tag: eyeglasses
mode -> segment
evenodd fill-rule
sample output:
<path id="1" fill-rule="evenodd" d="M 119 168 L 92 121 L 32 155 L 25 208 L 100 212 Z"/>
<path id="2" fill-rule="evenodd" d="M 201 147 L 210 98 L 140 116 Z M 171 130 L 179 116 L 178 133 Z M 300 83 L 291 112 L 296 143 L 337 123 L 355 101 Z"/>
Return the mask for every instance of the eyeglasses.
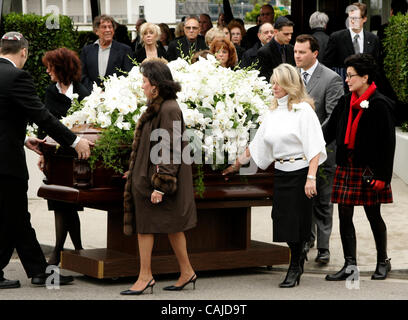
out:
<path id="1" fill-rule="evenodd" d="M 200 28 L 198 27 L 192 27 L 186 26 L 184 27 L 188 30 L 197 30 Z"/>
<path id="2" fill-rule="evenodd" d="M 348 18 L 352 21 L 358 21 L 362 19 L 363 18 L 357 17 L 350 17 Z"/>
<path id="3" fill-rule="evenodd" d="M 358 76 L 358 74 L 346 74 L 346 79 L 350 79 L 355 76 Z"/>

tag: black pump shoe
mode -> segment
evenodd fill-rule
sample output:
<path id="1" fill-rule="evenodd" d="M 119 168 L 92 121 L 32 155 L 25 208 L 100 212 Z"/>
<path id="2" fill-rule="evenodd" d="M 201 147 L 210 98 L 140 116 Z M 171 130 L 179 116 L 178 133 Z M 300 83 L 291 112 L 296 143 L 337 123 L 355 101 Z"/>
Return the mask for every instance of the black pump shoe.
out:
<path id="1" fill-rule="evenodd" d="M 192 283 L 193 285 L 193 289 L 195 289 L 195 283 L 197 279 L 197 277 L 195 273 L 187 282 L 180 286 L 173 286 L 175 285 L 168 286 L 163 288 L 163 290 L 172 291 L 181 291 L 187 284 Z"/>
<path id="2" fill-rule="evenodd" d="M 153 292 L 153 287 L 155 284 L 156 283 L 151 283 L 155 280 L 152 278 L 148 283 L 144 289 L 140 290 L 126 290 L 119 293 L 122 295 L 141 295 L 146 289 L 150 287 L 151 289 L 151 295 Z"/>
<path id="3" fill-rule="evenodd" d="M 19 288 L 21 286 L 19 280 L 8 280 L 4 278 L 1 278 L 0 281 L 0 289 L 4 289 Z"/>
<path id="4" fill-rule="evenodd" d="M 390 259 L 385 259 L 385 260 L 381 262 L 377 262 L 377 264 L 375 272 L 372 276 L 371 279 L 374 280 L 382 280 L 386 279 L 389 271 L 391 271 L 391 265 L 390 260 L 392 259 L 388 258 Z"/>
<path id="5" fill-rule="evenodd" d="M 281 283 L 279 285 L 280 288 L 290 288 L 300 284 L 300 279 L 302 272 L 301 268 L 300 267 L 298 268 L 289 268 L 289 269 L 286 276 L 284 281 Z"/>

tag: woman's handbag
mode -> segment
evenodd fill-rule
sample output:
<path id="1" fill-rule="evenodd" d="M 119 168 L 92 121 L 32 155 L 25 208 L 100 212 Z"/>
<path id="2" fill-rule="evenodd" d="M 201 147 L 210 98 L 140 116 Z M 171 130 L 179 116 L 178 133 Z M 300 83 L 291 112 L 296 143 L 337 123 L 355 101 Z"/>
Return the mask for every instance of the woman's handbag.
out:
<path id="1" fill-rule="evenodd" d="M 362 177 L 363 185 L 367 186 L 371 186 L 371 182 L 373 181 L 374 175 L 370 168 L 367 166 L 364 170 L 362 174 Z"/>

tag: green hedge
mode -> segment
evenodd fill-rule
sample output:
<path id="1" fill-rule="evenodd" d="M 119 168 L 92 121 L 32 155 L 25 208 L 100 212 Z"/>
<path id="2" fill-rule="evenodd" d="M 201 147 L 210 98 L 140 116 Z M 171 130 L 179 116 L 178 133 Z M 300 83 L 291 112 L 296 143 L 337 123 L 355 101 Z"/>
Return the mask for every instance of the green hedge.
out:
<path id="1" fill-rule="evenodd" d="M 386 75 L 396 94 L 399 100 L 404 103 L 408 103 L 408 14 L 406 15 L 399 14 L 390 18 L 389 26 L 385 29 L 385 39 L 383 43 L 385 50 L 384 68 Z"/>
<path id="2" fill-rule="evenodd" d="M 16 31 L 21 32 L 29 42 L 29 58 L 25 65 L 24 69 L 28 71 L 33 77 L 40 98 L 43 98 L 46 89 L 50 82 L 50 78 L 46 72 L 46 69 L 42 63 L 42 58 L 46 52 L 61 47 L 65 47 L 78 52 L 78 34 L 70 18 L 59 14 L 59 29 L 55 29 L 47 28 L 47 20 L 49 16 L 41 16 L 33 14 L 22 14 L 12 13 L 4 17 L 4 28 L 5 32 Z"/>
<path id="3" fill-rule="evenodd" d="M 262 5 L 258 3 L 254 5 L 254 9 L 250 12 L 247 12 L 245 17 L 245 21 L 250 22 L 256 22 L 256 16 L 260 14 L 260 10 L 262 6 Z M 274 9 L 275 14 L 274 17 L 275 21 L 279 16 L 284 16 L 289 14 L 289 12 L 285 9 L 281 10 L 280 8 L 275 6 Z M 266 4 L 267 4 L 267 2 L 263 3 Z"/>

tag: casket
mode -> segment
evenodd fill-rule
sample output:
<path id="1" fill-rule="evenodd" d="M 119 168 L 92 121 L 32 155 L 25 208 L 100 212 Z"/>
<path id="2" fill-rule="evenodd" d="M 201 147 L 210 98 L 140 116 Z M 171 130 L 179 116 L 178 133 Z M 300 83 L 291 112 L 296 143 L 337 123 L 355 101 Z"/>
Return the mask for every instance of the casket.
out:
<path id="1" fill-rule="evenodd" d="M 205 190 L 203 194 L 195 193 L 198 218 L 197 227 L 186 232 L 188 250 L 191 262 L 196 271 L 241 268 L 287 264 L 289 260 L 289 251 L 287 247 L 251 240 L 251 208 L 257 206 L 271 206 L 273 193 L 273 165 L 265 171 L 260 171 L 253 175 L 244 176 L 236 175 L 226 177 L 204 165 L 204 180 Z M 123 190 L 125 182 L 122 175 L 104 167 L 100 161 L 92 171 L 88 161 L 78 160 L 74 149 L 60 147 L 48 136 L 42 148 L 45 160 L 44 173 L 46 177 L 38 192 L 38 196 L 48 199 L 74 203 L 87 207 L 108 211 L 107 248 L 75 251 L 63 251 L 61 255 L 61 264 L 62 268 L 98 278 L 112 278 L 138 275 L 139 270 L 137 236 L 124 236 L 123 231 Z M 166 235 L 157 235 L 152 256 L 152 270 L 154 274 L 178 272 L 178 265 Z M 94 142 L 98 139 L 101 130 L 86 126 L 74 128 L 77 135 Z M 86 225 L 82 225 L 82 230 L 86 229 Z"/>

